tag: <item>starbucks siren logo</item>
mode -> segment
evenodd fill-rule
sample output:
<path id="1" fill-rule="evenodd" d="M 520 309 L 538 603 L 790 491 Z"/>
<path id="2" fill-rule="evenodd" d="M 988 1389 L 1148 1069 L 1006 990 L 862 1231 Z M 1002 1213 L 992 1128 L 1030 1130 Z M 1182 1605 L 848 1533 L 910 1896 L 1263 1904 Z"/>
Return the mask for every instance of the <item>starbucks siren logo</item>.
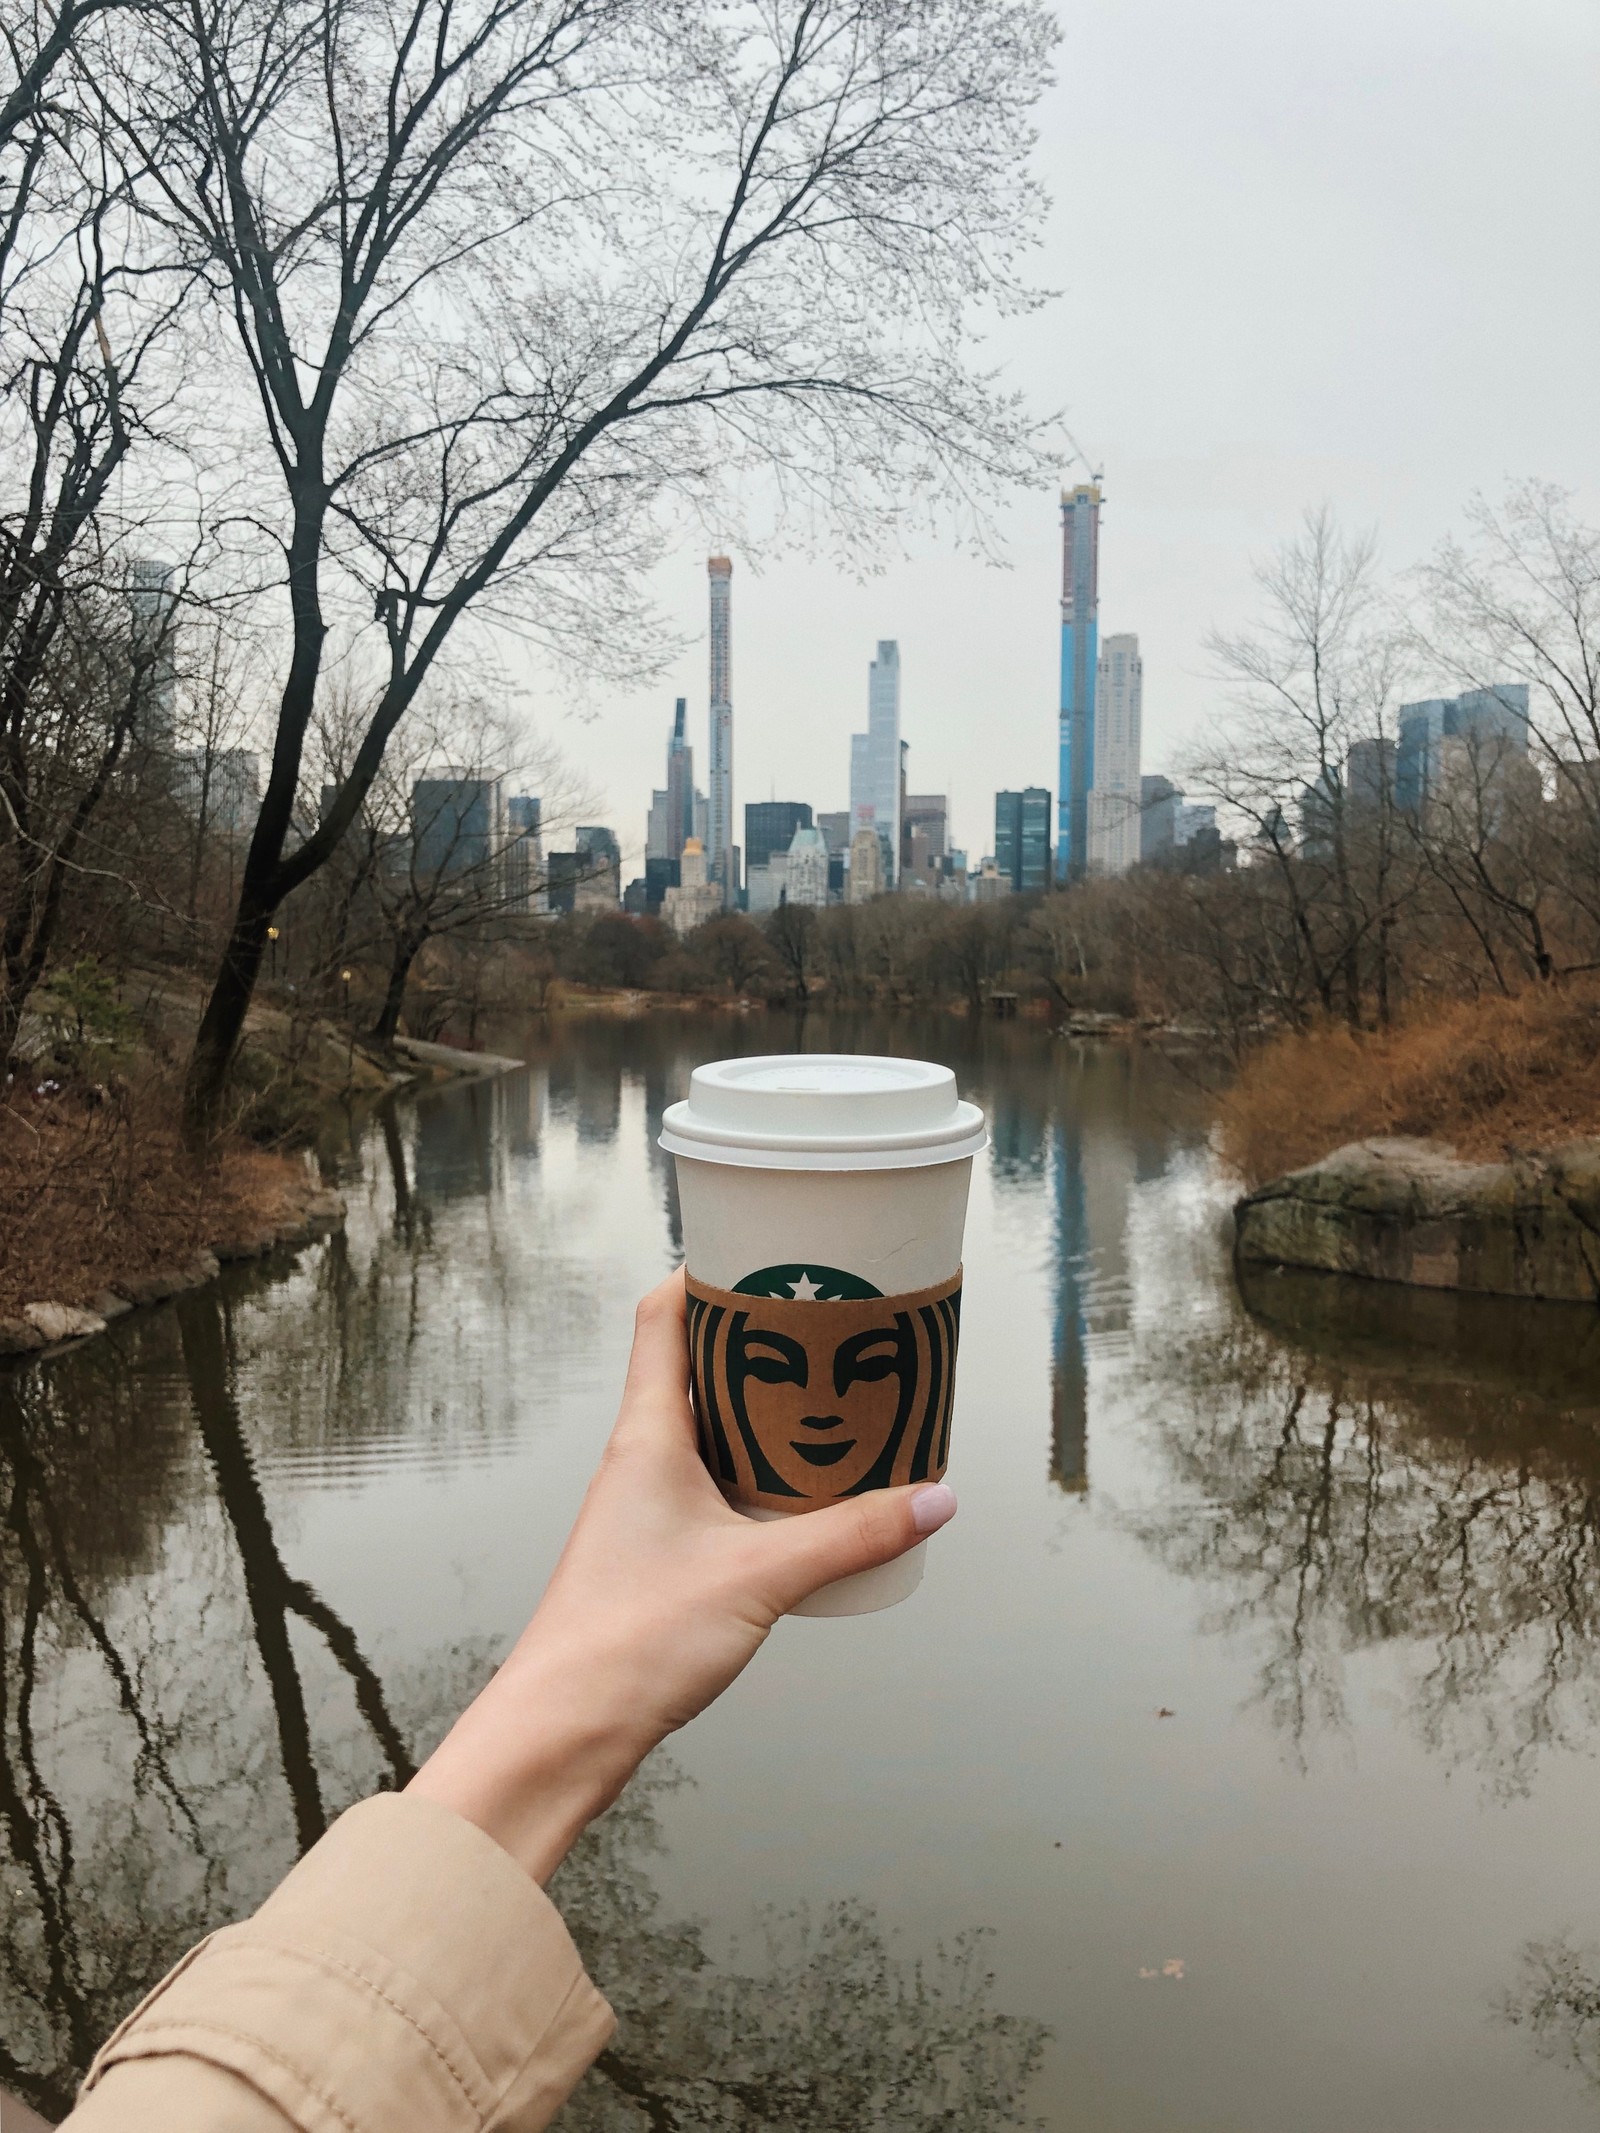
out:
<path id="1" fill-rule="evenodd" d="M 946 1466 L 959 1325 L 961 1274 L 914 1292 L 886 1297 L 859 1276 L 812 1262 L 791 1262 L 751 1272 L 732 1292 L 687 1279 L 690 1378 L 703 1459 L 715 1478 L 736 1501 L 777 1510 L 800 1509 L 885 1487 L 939 1478 Z"/>
<path id="2" fill-rule="evenodd" d="M 883 1292 L 861 1278 L 834 1268 L 814 1263 L 796 1263 L 768 1267 L 750 1274 L 736 1284 L 733 1293 L 786 1300 L 827 1302 L 872 1299 L 881 1296 Z"/>

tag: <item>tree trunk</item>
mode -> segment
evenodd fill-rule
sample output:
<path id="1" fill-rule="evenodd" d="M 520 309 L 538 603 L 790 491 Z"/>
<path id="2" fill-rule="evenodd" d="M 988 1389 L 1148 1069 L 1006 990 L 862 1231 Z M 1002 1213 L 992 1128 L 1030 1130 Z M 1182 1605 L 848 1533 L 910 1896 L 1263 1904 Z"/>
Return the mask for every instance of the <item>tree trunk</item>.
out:
<path id="1" fill-rule="evenodd" d="M 19 1033 L 24 1002 L 7 983 L 0 995 L 0 1077 L 10 1070 Z"/>
<path id="2" fill-rule="evenodd" d="M 272 906 L 252 896 L 248 863 L 238 911 L 216 980 L 197 1031 L 185 1080 L 184 1119 L 186 1137 L 192 1147 L 205 1147 L 220 1127 L 228 1077 L 239 1045 L 265 947 Z"/>
<path id="3" fill-rule="evenodd" d="M 409 973 L 422 942 L 402 934 L 396 942 L 384 999 L 371 1033 L 374 1041 L 385 1046 L 391 1045 L 397 1033 L 403 1008 Z"/>
<path id="4" fill-rule="evenodd" d="M 295 500 L 295 533 L 290 545 L 288 579 L 295 644 L 279 707 L 271 770 L 247 854 L 232 931 L 196 1035 L 186 1075 L 184 1106 L 185 1133 L 192 1146 L 204 1145 L 220 1126 L 226 1087 L 258 976 L 272 912 L 328 853 L 318 845 L 328 823 L 306 840 L 296 857 L 299 867 L 284 865 L 305 739 L 315 702 L 325 632 L 317 580 L 322 521 L 327 507 L 318 469 L 316 476 L 298 475 L 290 484 Z M 356 796 L 356 805 L 370 782 L 370 773 Z M 344 796 L 347 800 L 354 780 L 347 780 Z"/>

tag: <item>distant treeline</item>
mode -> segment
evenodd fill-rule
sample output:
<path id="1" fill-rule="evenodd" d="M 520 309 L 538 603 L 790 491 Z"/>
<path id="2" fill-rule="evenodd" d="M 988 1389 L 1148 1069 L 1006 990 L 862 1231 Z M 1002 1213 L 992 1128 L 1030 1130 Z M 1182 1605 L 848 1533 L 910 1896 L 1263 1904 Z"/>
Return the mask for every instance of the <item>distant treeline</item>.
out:
<path id="1" fill-rule="evenodd" d="M 518 866 L 453 803 L 425 818 L 420 795 L 466 789 L 421 775 L 447 738 L 455 761 L 506 762 L 506 737 L 467 709 L 415 720 L 320 866 L 278 902 L 267 930 L 261 984 L 292 1016 L 329 1015 L 382 1043 L 400 1032 L 474 1043 L 486 1020 L 546 1008 L 564 984 L 685 997 L 1107 1015 L 1198 1030 L 1235 1057 L 1272 1032 L 1336 1020 L 1353 1031 L 1385 1027 L 1419 1003 L 1515 993 L 1600 968 L 1600 530 L 1580 523 L 1559 491 L 1530 485 L 1475 521 L 1474 546 L 1441 550 L 1421 620 L 1406 621 L 1375 576 L 1371 550 L 1318 515 L 1262 570 L 1263 608 L 1251 631 L 1213 644 L 1230 705 L 1184 776 L 1217 805 L 1234 866 L 1144 866 L 1034 894 L 964 905 L 898 892 L 862 904 L 718 915 L 682 939 L 658 920 L 604 907 L 559 919 L 534 914 L 545 882 L 532 846 Z M 50 965 L 110 981 L 152 960 L 208 977 L 225 953 L 255 832 L 230 783 L 234 752 L 221 714 L 192 731 L 186 753 L 130 746 L 108 778 L 90 864 L 59 868 L 48 901 Z M 43 937 L 6 951 L 29 966 L 9 996 L 14 1017 L 44 968 Z M 14 850 L 0 853 L 0 888 L 31 910 Z M 1424 678 L 1457 676 L 1454 697 L 1423 696 Z M 318 747 L 333 761 L 346 737 L 333 725 Z M 546 810 L 550 834 L 573 807 Z"/>

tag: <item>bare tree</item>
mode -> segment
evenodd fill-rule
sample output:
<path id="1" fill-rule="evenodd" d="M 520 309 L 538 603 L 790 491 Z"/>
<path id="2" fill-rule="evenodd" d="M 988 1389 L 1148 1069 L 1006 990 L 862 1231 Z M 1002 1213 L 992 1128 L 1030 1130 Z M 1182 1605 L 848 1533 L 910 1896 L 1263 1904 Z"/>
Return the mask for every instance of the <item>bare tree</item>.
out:
<path id="1" fill-rule="evenodd" d="M 785 902 L 766 915 L 764 927 L 765 939 L 776 961 L 792 988 L 797 1002 L 806 1002 L 819 962 L 819 918 L 815 908 Z"/>
<path id="2" fill-rule="evenodd" d="M 721 981 L 734 993 L 742 993 L 765 971 L 771 969 L 771 956 L 761 930 L 740 913 L 729 913 L 708 923 L 697 930 L 694 940 L 695 950 Z"/>
<path id="3" fill-rule="evenodd" d="M 1538 772 L 1506 737 L 1492 731 L 1450 737 L 1444 745 L 1437 786 L 1410 827 L 1430 875 L 1479 949 L 1500 992 L 1514 990 L 1513 980 L 1531 976 L 1545 982 L 1557 975 L 1560 938 L 1569 928 L 1572 910 L 1561 911 L 1560 868 Z"/>
<path id="4" fill-rule="evenodd" d="M 387 971 L 371 1034 L 379 1044 L 390 1044 L 399 1029 L 412 968 L 429 943 L 461 936 L 482 949 L 535 912 L 546 884 L 541 839 L 559 835 L 577 819 L 581 804 L 551 750 L 535 750 L 485 704 L 468 699 L 450 701 L 407 726 L 406 746 L 392 753 L 367 793 L 359 823 L 350 838 L 361 858 L 364 934 L 348 952 L 358 956 L 369 942 L 386 959 Z M 506 786 L 535 788 L 543 804 L 539 827 L 501 823 Z"/>
<path id="5" fill-rule="evenodd" d="M 1387 945 L 1394 917 L 1408 890 L 1397 829 L 1393 785 L 1396 698 L 1404 670 L 1406 639 L 1380 592 L 1372 537 L 1345 534 L 1324 507 L 1307 512 L 1300 532 L 1254 572 L 1262 597 L 1260 620 L 1249 633 L 1212 635 L 1209 646 L 1232 697 L 1236 717 L 1219 742 L 1193 765 L 1196 781 L 1248 825 L 1257 862 L 1275 868 L 1314 995 L 1324 1013 L 1340 1012 L 1354 1028 L 1361 1024 L 1365 958 L 1379 947 L 1379 1000 L 1385 1016 L 1389 1006 Z"/>
<path id="6" fill-rule="evenodd" d="M 1526 957 L 1543 976 L 1554 975 L 1559 964 L 1529 909 L 1528 871 L 1532 866 L 1582 922 L 1570 959 L 1574 967 L 1591 967 L 1600 926 L 1600 530 L 1578 517 L 1570 493 L 1549 482 L 1529 481 L 1512 486 L 1498 506 L 1478 496 L 1468 508 L 1468 535 L 1447 540 L 1415 575 L 1424 599 L 1416 635 L 1431 659 L 1475 688 L 1493 690 L 1520 683 L 1528 689 L 1529 751 L 1552 803 L 1541 811 L 1525 793 L 1509 812 L 1541 819 L 1523 842 L 1522 882 L 1503 893 L 1490 881 L 1483 893 L 1512 916 Z M 1508 812 L 1498 765 L 1484 777 L 1491 827 Z M 1478 874 L 1476 852 L 1489 838 L 1469 836 L 1458 862 Z"/>
<path id="7" fill-rule="evenodd" d="M 87 863 L 91 824 L 158 691 L 172 609 L 160 604 L 139 619 L 125 598 L 141 551 L 126 505 L 111 506 L 137 446 L 154 446 L 172 416 L 173 387 L 167 359 L 189 284 L 137 211 L 147 152 L 160 154 L 159 132 L 128 148 L 107 134 L 69 80 L 87 62 L 80 41 L 114 12 L 103 6 L 69 6 L 53 19 L 18 20 L 5 39 L 13 76 L 0 116 L 0 678 L 0 1066 L 10 1057 L 25 1004 L 45 969 L 69 878 Z"/>
<path id="8" fill-rule="evenodd" d="M 1528 685 L 1534 741 L 1552 764 L 1600 763 L 1600 530 L 1577 517 L 1570 493 L 1549 482 L 1529 481 L 1513 486 L 1498 507 L 1479 496 L 1467 507 L 1468 535 L 1445 541 L 1416 575 L 1427 605 L 1418 627 L 1425 650 L 1475 686 L 1493 688 L 1512 681 Z"/>
<path id="9" fill-rule="evenodd" d="M 903 525 L 908 498 L 948 505 L 974 531 L 1004 487 L 1043 472 L 1038 425 L 973 357 L 979 315 L 1034 302 L 1017 266 L 1039 223 L 1040 198 L 1027 170 L 1028 112 L 1046 78 L 1054 27 L 1041 0 L 776 0 L 712 11 L 670 0 L 418 0 L 385 14 L 342 0 L 297 0 L 260 14 L 209 0 L 172 0 L 139 72 L 105 92 L 127 137 L 165 126 L 164 211 L 216 286 L 242 362 L 240 417 L 263 447 L 259 520 L 276 551 L 291 635 L 268 784 L 230 940 L 198 1033 L 186 1090 L 192 1129 L 213 1126 L 276 905 L 323 864 L 356 815 L 391 737 L 453 633 L 470 613 L 517 628 L 547 651 L 637 666 L 652 650 L 638 628 L 638 579 L 683 505 L 728 525 L 732 479 L 757 472 L 784 523 L 874 543 Z M 371 651 L 367 726 L 344 785 L 308 835 L 293 830 L 303 754 L 333 633 Z"/>

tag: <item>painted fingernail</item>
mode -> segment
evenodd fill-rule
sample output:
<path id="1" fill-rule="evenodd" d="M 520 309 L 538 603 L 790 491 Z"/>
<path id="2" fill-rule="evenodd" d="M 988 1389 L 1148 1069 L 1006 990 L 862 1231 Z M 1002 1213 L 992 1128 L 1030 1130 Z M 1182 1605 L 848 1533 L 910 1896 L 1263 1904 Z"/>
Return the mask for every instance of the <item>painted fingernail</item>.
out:
<path id="1" fill-rule="evenodd" d="M 955 1515 L 957 1503 L 953 1490 L 941 1483 L 922 1487 L 913 1494 L 911 1501 L 912 1522 L 919 1535 L 931 1534 L 946 1524 Z"/>

